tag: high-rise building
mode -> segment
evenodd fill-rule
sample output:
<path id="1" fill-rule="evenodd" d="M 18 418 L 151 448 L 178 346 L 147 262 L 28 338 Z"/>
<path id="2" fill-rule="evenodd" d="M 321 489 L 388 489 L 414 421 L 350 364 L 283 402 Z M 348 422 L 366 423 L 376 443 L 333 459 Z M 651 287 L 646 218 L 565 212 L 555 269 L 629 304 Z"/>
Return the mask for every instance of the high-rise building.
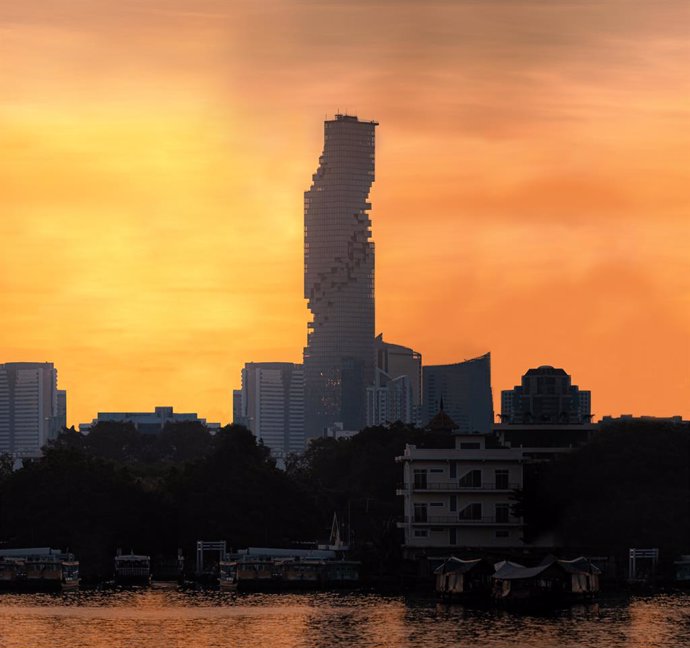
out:
<path id="1" fill-rule="evenodd" d="M 421 424 L 422 385 L 422 355 L 410 348 L 384 341 L 381 334 L 375 338 L 376 366 L 375 384 L 367 388 L 367 426 L 379 425 L 398 421 L 409 424 Z"/>
<path id="2" fill-rule="evenodd" d="M 233 390 L 232 407 L 233 416 L 232 420 L 234 424 L 243 426 L 248 427 L 247 423 L 244 419 L 242 404 L 242 396 L 243 392 L 241 388 Z"/>
<path id="3" fill-rule="evenodd" d="M 57 387 L 57 371 L 52 363 L 17 362 L 13 363 L 0 364 L 0 453 L 7 453 L 15 457 L 40 457 L 42 447 L 50 440 L 55 438 L 64 424 L 64 418 L 59 409 L 59 399 Z"/>
<path id="4" fill-rule="evenodd" d="M 246 363 L 242 373 L 241 405 L 237 422 L 247 426 L 259 440 L 271 449 L 271 453 L 277 457 L 284 457 L 290 453 L 299 453 L 304 451 L 304 373 L 301 365 L 285 362 L 260 362 L 256 363 Z"/>
<path id="5" fill-rule="evenodd" d="M 310 189 L 305 192 L 304 223 L 305 298 L 313 318 L 308 325 L 307 345 L 304 350 L 305 396 L 305 430 L 307 437 L 321 436 L 327 428 L 338 422 L 347 430 L 359 430 L 366 424 L 366 388 L 374 383 L 375 365 L 374 351 L 375 317 L 374 286 L 374 244 L 371 237 L 369 191 L 374 180 L 375 134 L 376 122 L 364 122 L 353 116 L 339 114 L 325 122 L 324 148 Z"/>
<path id="6" fill-rule="evenodd" d="M 493 422 L 493 408 L 491 384 L 490 352 L 479 357 L 455 364 L 423 366 L 423 384 L 425 420 L 430 421 L 438 412 L 442 404 L 444 410 L 458 426 L 460 433 L 491 433 Z"/>
<path id="7" fill-rule="evenodd" d="M 509 424 L 566 424 L 577 425 L 591 422 L 591 392 L 579 389 L 576 385 L 571 385 L 571 376 L 562 369 L 548 366 L 529 369 L 524 375 L 520 385 L 511 390 L 503 390 L 501 394 L 501 422 Z"/>

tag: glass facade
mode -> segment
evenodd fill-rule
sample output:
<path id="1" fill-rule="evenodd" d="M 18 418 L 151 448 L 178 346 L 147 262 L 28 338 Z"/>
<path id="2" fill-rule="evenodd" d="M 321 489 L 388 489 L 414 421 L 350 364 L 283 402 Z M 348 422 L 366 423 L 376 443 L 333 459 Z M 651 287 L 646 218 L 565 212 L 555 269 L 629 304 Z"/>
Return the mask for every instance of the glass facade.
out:
<path id="1" fill-rule="evenodd" d="M 461 433 L 490 433 L 493 427 L 493 406 L 491 384 L 490 353 L 482 356 L 459 363 L 448 365 L 431 365 L 423 367 L 423 389 L 426 420 L 430 421 L 438 412 L 442 401 L 446 413 L 458 427 Z"/>
<path id="2" fill-rule="evenodd" d="M 305 296 L 313 319 L 308 325 L 307 345 L 304 351 L 305 397 L 305 432 L 307 437 L 321 436 L 326 428 L 341 422 L 345 430 L 359 430 L 366 424 L 366 387 L 373 383 L 375 363 L 374 340 L 374 244 L 371 238 L 369 191 L 374 180 L 375 122 L 364 122 L 353 116 L 338 115 L 325 122 L 324 148 L 310 189 L 305 192 L 304 225 Z"/>

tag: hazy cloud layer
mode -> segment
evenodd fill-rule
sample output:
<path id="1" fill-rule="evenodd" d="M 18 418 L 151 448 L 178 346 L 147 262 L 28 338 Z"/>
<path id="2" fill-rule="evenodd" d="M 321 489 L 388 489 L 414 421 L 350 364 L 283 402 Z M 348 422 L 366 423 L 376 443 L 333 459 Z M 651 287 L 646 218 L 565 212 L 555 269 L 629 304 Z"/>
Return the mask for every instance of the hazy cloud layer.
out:
<path id="1" fill-rule="evenodd" d="M 495 391 L 513 385 L 530 365 L 549 363 L 564 366 L 584 388 L 593 388 L 596 414 L 627 412 L 689 415 L 690 269 L 688 265 L 688 90 L 688 4 L 680 1 L 534 1 L 362 2 L 175 0 L 28 0 L 0 6 L 0 311 L 0 360 L 53 359 L 70 394 L 70 421 L 90 420 L 95 411 L 170 403 L 226 422 L 241 363 L 248 360 L 299 360 L 305 339 L 306 308 L 302 299 L 302 198 L 320 153 L 323 117 L 340 109 L 380 121 L 373 218 L 377 250 L 378 325 L 390 339 L 418 348 L 430 362 L 448 362 L 492 349 Z"/>

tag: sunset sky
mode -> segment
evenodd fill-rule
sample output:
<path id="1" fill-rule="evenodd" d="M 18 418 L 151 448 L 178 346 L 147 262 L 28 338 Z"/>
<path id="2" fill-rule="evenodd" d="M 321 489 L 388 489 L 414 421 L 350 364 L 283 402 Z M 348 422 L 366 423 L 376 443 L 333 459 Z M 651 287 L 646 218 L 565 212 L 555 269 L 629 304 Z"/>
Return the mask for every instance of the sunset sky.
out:
<path id="1" fill-rule="evenodd" d="M 594 416 L 623 413 L 690 416 L 690 12 L 687 0 L 467 0 L 439 1 L 25 0 L 0 6 L 0 361 L 53 361 L 59 370 L 59 386 L 68 390 L 68 423 L 89 422 L 98 411 L 143 410 L 166 404 L 224 423 L 231 421 L 231 396 L 244 361 L 301 361 L 308 312 L 303 297 L 303 194 L 319 161 L 325 117 L 340 111 L 379 121 L 372 217 L 376 254 L 377 328 L 387 340 L 416 348 L 428 364 L 454 362 L 492 351 L 494 401 L 529 368 L 546 363 L 565 368 L 581 388 L 591 389 Z"/>

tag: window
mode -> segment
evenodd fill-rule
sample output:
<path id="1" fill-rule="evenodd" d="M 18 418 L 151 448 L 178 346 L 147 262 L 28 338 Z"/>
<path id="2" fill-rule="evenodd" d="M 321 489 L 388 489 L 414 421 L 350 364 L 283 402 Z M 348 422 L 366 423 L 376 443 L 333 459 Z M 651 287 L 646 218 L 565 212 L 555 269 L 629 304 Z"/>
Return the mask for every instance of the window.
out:
<path id="1" fill-rule="evenodd" d="M 427 504 L 414 504 L 414 522 L 427 522 Z"/>
<path id="2" fill-rule="evenodd" d="M 457 543 L 457 529 L 453 527 L 449 529 L 449 544 L 452 545 L 456 545 Z"/>
<path id="3" fill-rule="evenodd" d="M 414 489 L 427 489 L 427 471 L 423 470 L 415 469 L 414 472 Z"/>
<path id="4" fill-rule="evenodd" d="M 498 538 L 508 538 L 510 535 L 509 531 L 503 530 L 497 530 L 495 533 L 495 537 Z"/>
<path id="5" fill-rule="evenodd" d="M 443 505 L 443 503 L 441 502 L 433 502 L 429 504 L 431 505 L 429 506 L 434 507 L 442 507 Z"/>
<path id="6" fill-rule="evenodd" d="M 456 512 L 457 510 L 457 496 L 455 495 L 451 495 L 450 498 L 450 511 L 452 512 Z"/>
<path id="7" fill-rule="evenodd" d="M 500 503 L 495 505 L 496 523 L 507 523 L 509 520 L 509 504 L 505 503 Z"/>
<path id="8" fill-rule="evenodd" d="M 456 479 L 457 477 L 457 462 L 453 461 L 451 461 L 449 465 L 450 480 L 451 479 Z"/>
<path id="9" fill-rule="evenodd" d="M 481 447 L 479 442 L 461 442 L 460 445 L 460 449 L 465 450 L 469 450 L 480 449 L 480 446 Z"/>
<path id="10" fill-rule="evenodd" d="M 509 471 L 504 469 L 495 471 L 495 488 L 500 489 L 507 490 L 509 487 Z"/>
<path id="11" fill-rule="evenodd" d="M 481 470 L 471 470 L 463 475 L 459 482 L 460 487 L 476 488 L 481 487 Z"/>
<path id="12" fill-rule="evenodd" d="M 413 533 L 414 537 L 428 537 L 428 530 L 424 529 L 415 529 Z"/>
<path id="13" fill-rule="evenodd" d="M 430 472 L 433 473 L 442 473 L 444 472 L 443 469 L 430 469 Z"/>
<path id="14" fill-rule="evenodd" d="M 482 507 L 481 503 L 473 503 L 468 505 L 460 511 L 459 516 L 458 516 L 460 520 L 481 520 L 482 516 Z"/>

